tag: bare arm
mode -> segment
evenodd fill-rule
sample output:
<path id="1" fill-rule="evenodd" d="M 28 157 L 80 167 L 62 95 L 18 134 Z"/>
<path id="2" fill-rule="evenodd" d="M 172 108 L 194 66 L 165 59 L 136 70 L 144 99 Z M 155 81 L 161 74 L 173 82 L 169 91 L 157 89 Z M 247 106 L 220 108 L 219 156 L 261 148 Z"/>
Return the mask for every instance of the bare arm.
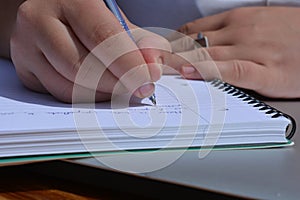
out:
<path id="1" fill-rule="evenodd" d="M 10 50 L 9 45 L 10 37 L 15 21 L 17 10 L 20 4 L 26 0 L 3 0 L 1 1 L 0 2 L 0 49 L 0 57 L 4 57 L 9 58 L 10 56 Z"/>

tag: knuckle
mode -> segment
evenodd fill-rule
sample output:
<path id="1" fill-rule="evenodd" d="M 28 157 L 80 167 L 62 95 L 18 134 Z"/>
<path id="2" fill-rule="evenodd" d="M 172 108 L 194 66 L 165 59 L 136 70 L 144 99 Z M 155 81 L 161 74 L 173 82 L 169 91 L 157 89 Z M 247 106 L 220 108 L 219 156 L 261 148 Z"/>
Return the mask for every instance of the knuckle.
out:
<path id="1" fill-rule="evenodd" d="M 239 8 L 235 8 L 229 11 L 228 10 L 227 20 L 231 21 L 234 20 L 238 20 L 245 14 L 248 9 L 249 8 L 243 7 Z"/>
<path id="2" fill-rule="evenodd" d="M 190 27 L 192 24 L 192 22 L 190 22 L 184 25 L 180 28 L 179 29 L 178 31 L 184 34 L 188 34 L 190 31 Z"/>
<path id="3" fill-rule="evenodd" d="M 26 1 L 19 6 L 17 13 L 17 22 L 20 23 L 32 22 L 34 18 L 34 10 L 35 10 L 30 0 L 28 1 Z"/>
<path id="4" fill-rule="evenodd" d="M 109 38 L 115 35 L 116 33 L 112 26 L 106 23 L 99 23 L 92 28 L 92 32 L 91 33 L 90 38 L 93 44 L 97 45 Z"/>
<path id="5" fill-rule="evenodd" d="M 232 64 L 232 78 L 234 82 L 238 82 L 243 79 L 245 75 L 247 75 L 248 71 L 247 73 L 247 68 L 243 66 L 243 64 L 238 60 L 234 60 Z"/>
<path id="6" fill-rule="evenodd" d="M 228 10 L 228 15 L 226 15 L 225 20 L 228 24 L 229 22 L 235 20 L 237 16 L 238 17 L 240 18 L 240 9 L 234 9 L 229 11 Z"/>
<path id="7" fill-rule="evenodd" d="M 231 10 L 227 11 L 226 10 L 227 14 L 224 19 L 227 24 L 228 24 L 233 21 L 234 22 L 239 21 L 245 19 L 247 20 L 251 15 L 252 17 L 254 12 L 256 13 L 259 12 L 260 9 L 257 9 L 253 10 L 253 8 L 245 7 L 241 7 L 239 8 L 235 8 Z"/>

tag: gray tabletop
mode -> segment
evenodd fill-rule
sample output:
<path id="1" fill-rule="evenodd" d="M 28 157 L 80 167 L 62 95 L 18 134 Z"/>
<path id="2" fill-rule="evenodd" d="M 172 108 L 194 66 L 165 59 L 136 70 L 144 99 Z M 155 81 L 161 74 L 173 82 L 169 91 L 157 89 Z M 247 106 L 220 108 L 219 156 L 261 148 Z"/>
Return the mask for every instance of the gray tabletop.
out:
<path id="1" fill-rule="evenodd" d="M 295 145 L 291 147 L 268 149 L 246 150 L 236 150 L 214 151 L 210 152 L 207 156 L 201 159 L 199 157 L 199 152 L 195 151 L 187 151 L 178 159 L 173 164 L 161 169 L 147 173 L 134 173 L 134 175 L 170 183 L 222 193 L 244 197 L 270 199 L 298 199 L 300 196 L 300 149 L 298 144 L 300 144 L 299 127 L 296 134 L 293 139 Z M 298 125 L 300 122 L 300 102 L 293 101 L 287 102 L 267 102 L 276 108 L 289 114 L 297 120 Z M 79 159 L 70 161 L 82 165 L 103 169 L 110 169 L 94 157 L 93 158 Z M 164 156 L 173 156 L 174 152 L 163 152 Z M 116 159 L 122 159 L 121 155 Z"/>
<path id="2" fill-rule="evenodd" d="M 135 24 L 142 27 L 160 27 L 173 29 L 177 29 L 182 25 L 188 22 L 196 19 L 201 17 L 200 12 L 194 0 L 150 0 L 152 1 L 146 0 L 127 0 L 125 1 L 119 0 L 118 3 L 128 18 Z"/>
<path id="3" fill-rule="evenodd" d="M 300 143 L 299 127 L 294 138 L 295 145 L 291 147 L 271 149 L 249 150 L 212 151 L 203 159 L 198 158 L 199 152 L 195 151 L 187 151 L 178 159 L 170 165 L 161 169 L 146 173 L 133 174 L 142 177 L 180 185 L 223 193 L 245 197 L 269 199 L 298 199 L 300 196 L 300 148 L 298 144 Z M 194 0 L 154 0 L 150 1 L 130 0 L 125 1 L 119 1 L 120 5 L 131 20 L 138 25 L 143 26 L 156 26 L 176 29 L 181 25 L 185 23 L 201 16 L 195 5 Z M 300 124 L 300 102 L 294 101 L 290 102 L 268 102 L 273 106 L 291 115 L 296 119 L 298 124 Z M 87 158 L 83 159 L 69 160 L 69 162 L 101 169 L 111 169 L 94 158 Z M 162 156 L 172 157 L 175 152 L 164 152 Z M 122 160 L 126 155 L 122 155 L 115 157 Z M 172 9 L 168 8 L 170 4 L 177 4 Z M 142 163 L 144 166 L 148 163 Z"/>

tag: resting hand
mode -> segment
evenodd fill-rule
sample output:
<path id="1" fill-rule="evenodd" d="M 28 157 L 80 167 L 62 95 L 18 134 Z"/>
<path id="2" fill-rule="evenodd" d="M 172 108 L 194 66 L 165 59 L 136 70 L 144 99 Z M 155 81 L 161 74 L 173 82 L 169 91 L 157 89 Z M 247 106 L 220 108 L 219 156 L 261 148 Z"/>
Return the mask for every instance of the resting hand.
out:
<path id="1" fill-rule="evenodd" d="M 138 97 L 143 98 L 152 94 L 154 90 L 153 82 L 157 81 L 162 74 L 160 65 L 147 65 L 142 53 L 124 31 L 115 17 L 107 8 L 103 2 L 98 0 L 80 1 L 82 0 L 28 0 L 19 7 L 15 29 L 11 39 L 11 56 L 16 68 L 17 73 L 25 85 L 31 89 L 41 92 L 49 92 L 61 101 L 72 102 L 72 97 L 74 85 L 78 89 L 76 102 L 81 102 L 91 100 L 85 98 L 86 94 L 95 93 L 96 101 L 102 101 L 109 100 L 114 92 L 121 94 L 131 92 Z M 99 80 L 96 84 L 89 79 Z M 139 38 L 139 43 L 143 43 L 143 38 Z M 79 71 L 81 71 L 81 75 L 77 76 Z M 131 23 L 130 27 L 135 27 Z M 114 53 L 118 51 L 118 56 Z M 88 56 L 89 60 L 85 61 Z"/>
<path id="2" fill-rule="evenodd" d="M 300 8 L 284 7 L 251 7 L 236 9 L 212 16 L 206 17 L 187 24 L 180 28 L 181 32 L 188 35 L 194 39 L 199 31 L 208 37 L 210 46 L 209 48 L 199 48 L 197 51 L 199 55 L 203 54 L 203 50 L 207 51 L 218 70 L 222 79 L 227 82 L 239 87 L 253 90 L 261 94 L 269 97 L 290 98 L 300 97 L 300 82 L 299 78 L 300 70 L 300 58 L 299 54 L 300 50 L 300 26 L 298 22 L 300 15 Z M 193 63 L 189 64 L 182 63 L 180 70 L 184 77 L 192 79 L 198 79 L 202 78 L 201 73 L 212 65 L 204 60 L 199 59 Z M 186 55 L 196 53 L 194 51 L 187 51 L 182 53 Z"/>

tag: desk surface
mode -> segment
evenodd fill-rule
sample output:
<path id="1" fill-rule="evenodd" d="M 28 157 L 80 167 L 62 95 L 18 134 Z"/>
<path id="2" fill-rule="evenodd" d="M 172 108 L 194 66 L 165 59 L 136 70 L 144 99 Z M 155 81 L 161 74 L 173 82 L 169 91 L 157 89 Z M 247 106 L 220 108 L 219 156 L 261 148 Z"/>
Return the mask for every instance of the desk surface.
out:
<path id="1" fill-rule="evenodd" d="M 181 196 L 192 196 L 196 191 L 205 191 L 196 194 L 201 194 L 212 199 L 220 199 L 216 194 L 224 194 L 229 199 L 228 195 L 241 197 L 245 197 L 265 199 L 298 199 L 300 195 L 300 155 L 300 149 L 298 144 L 300 143 L 300 102 L 291 101 L 289 102 L 270 102 L 270 104 L 282 111 L 288 113 L 296 119 L 298 126 L 297 132 L 294 138 L 295 146 L 291 147 L 259 150 L 240 150 L 214 151 L 204 158 L 199 160 L 198 151 L 188 151 L 171 165 L 159 170 L 147 173 L 138 174 L 134 173 L 133 174 L 121 172 L 113 172 L 107 167 L 94 158 L 90 158 L 70 160 L 64 162 L 60 161 L 30 164 L 22 166 L 4 167 L 0 169 L 0 199 L 41 199 L 47 196 L 48 199 L 117 199 L 121 198 L 140 199 L 145 199 L 149 197 L 149 192 L 162 192 L 159 194 L 150 196 L 156 197 L 164 193 L 165 196 L 182 188 Z M 164 152 L 165 156 L 171 156 L 172 152 Z M 166 183 L 161 188 L 155 183 Z M 134 192 L 137 188 L 142 191 Z M 126 189 L 131 187 L 131 191 Z M 171 185 L 176 187 L 167 187 Z M 121 157 L 115 159 L 121 159 Z"/>
<path id="2" fill-rule="evenodd" d="M 44 174 L 38 173 L 38 169 L 43 166 L 39 164 L 33 164 L 21 166 L 1 167 L 0 170 L 0 175 L 1 179 L 0 184 L 0 200 L 11 200 L 22 199 L 39 200 L 43 199 L 54 200 L 60 199 L 71 200 L 88 200 L 111 199 L 149 199 L 144 196 L 140 196 L 135 194 L 117 190 L 112 188 L 103 187 L 99 187 L 95 188 L 85 184 L 73 182 L 69 180 L 64 180 L 59 177 L 55 178 L 55 177 L 46 175 Z M 51 163 L 43 163 L 45 166 Z"/>
<path id="3" fill-rule="evenodd" d="M 298 199 L 300 195 L 300 146 L 300 130 L 299 126 L 300 122 L 300 102 L 295 101 L 279 102 L 267 102 L 280 110 L 289 114 L 295 118 L 298 125 L 297 132 L 294 138 L 295 144 L 293 147 L 258 150 L 241 150 L 213 151 L 203 159 L 199 159 L 198 152 L 193 151 L 187 152 L 175 162 L 171 165 L 159 170 L 152 172 L 134 175 L 148 179 L 171 183 L 183 186 L 233 195 L 243 197 L 270 199 Z M 71 160 L 77 164 L 102 169 L 110 169 L 94 158 L 81 159 Z M 165 152 L 171 156 L 172 152 Z"/>

